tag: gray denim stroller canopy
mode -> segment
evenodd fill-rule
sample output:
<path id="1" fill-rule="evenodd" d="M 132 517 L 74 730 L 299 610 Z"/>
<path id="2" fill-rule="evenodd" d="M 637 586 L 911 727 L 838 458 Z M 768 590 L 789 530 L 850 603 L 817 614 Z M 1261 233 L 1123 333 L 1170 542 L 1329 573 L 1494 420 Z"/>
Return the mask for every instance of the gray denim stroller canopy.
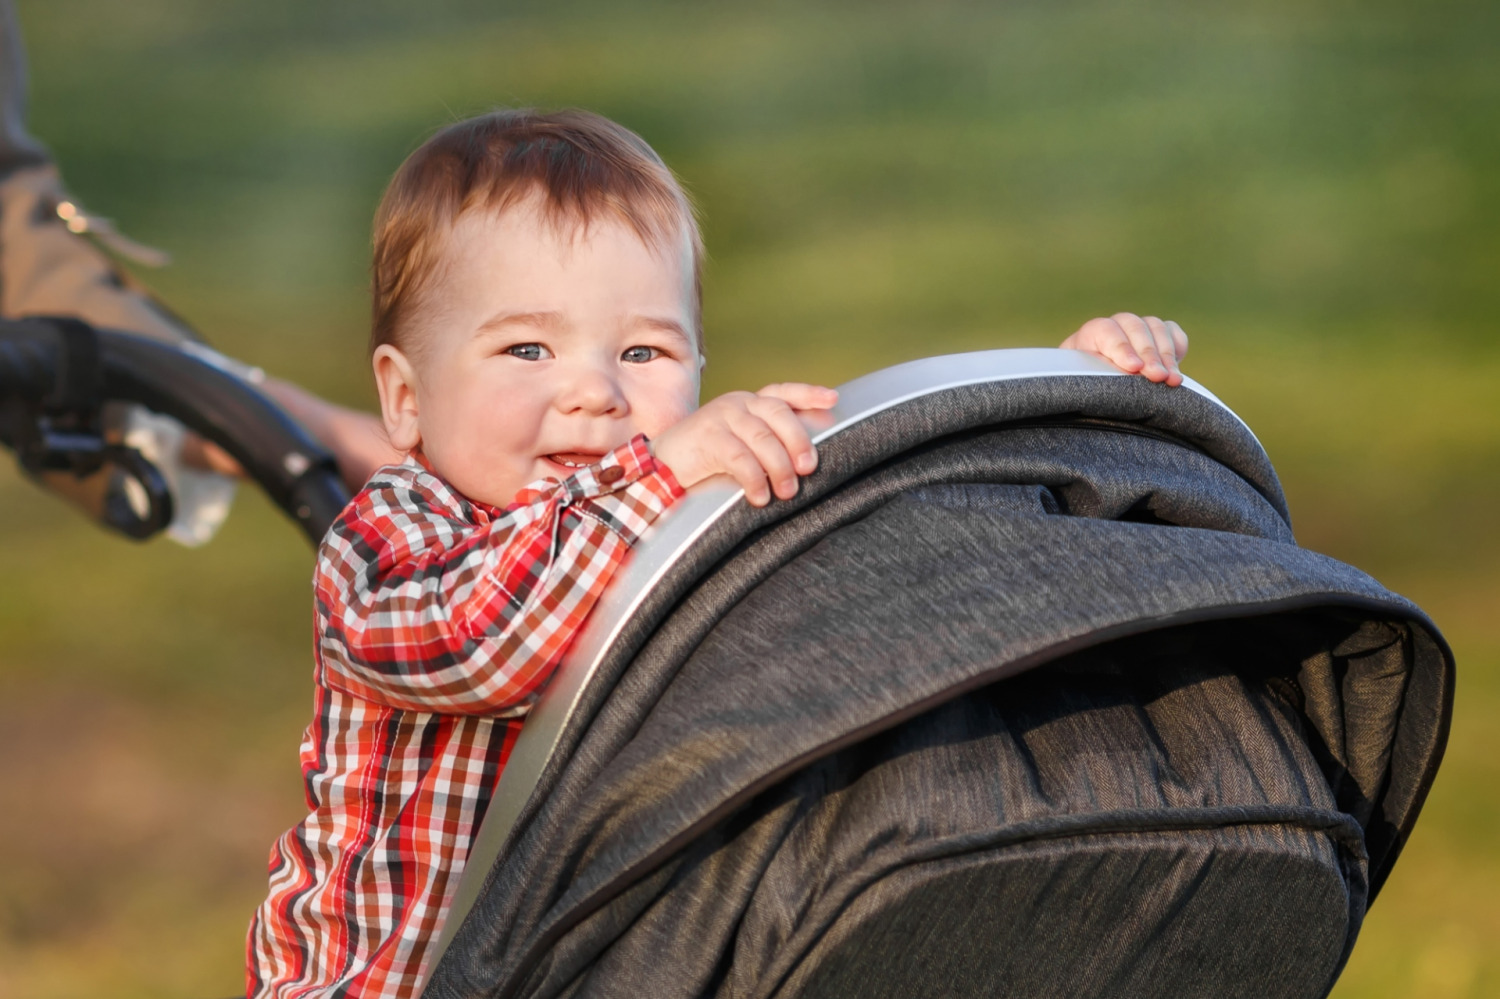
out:
<path id="1" fill-rule="evenodd" d="M 523 729 L 479 836 L 424 994 L 431 999 L 502 997 L 1325 996 L 1347 957 L 1367 908 L 1409 835 L 1442 753 L 1451 708 L 1453 660 L 1440 634 L 1419 609 L 1353 568 L 1295 546 L 1280 485 L 1262 447 L 1237 417 L 1198 385 L 1167 390 L 1070 351 L 1000 351 L 916 361 L 848 384 L 820 444 L 821 466 L 796 499 L 756 511 L 725 487 L 695 492 L 637 551 Z"/>

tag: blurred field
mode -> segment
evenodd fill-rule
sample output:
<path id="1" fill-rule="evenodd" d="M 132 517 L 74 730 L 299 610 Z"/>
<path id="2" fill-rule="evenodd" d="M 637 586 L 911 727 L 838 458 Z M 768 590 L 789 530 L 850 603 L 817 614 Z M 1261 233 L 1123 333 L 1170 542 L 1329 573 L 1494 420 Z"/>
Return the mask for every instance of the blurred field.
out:
<path id="1" fill-rule="evenodd" d="M 53 146 L 83 203 L 178 258 L 151 282 L 223 350 L 352 404 L 371 400 L 362 350 L 367 223 L 383 181 L 416 141 L 451 117 L 497 104 L 586 105 L 622 120 L 652 141 L 697 195 L 713 260 L 706 278 L 710 393 L 790 377 L 839 381 L 906 358 L 988 346 L 1053 345 L 1088 317 L 1127 308 L 1177 318 L 1195 339 L 1188 368 L 1246 418 L 1279 464 L 1302 543 L 1356 564 L 1422 604 L 1446 631 L 1460 658 L 1460 693 L 1448 758 L 1411 845 L 1374 908 L 1336 997 L 1500 997 L 1500 343 L 1500 7 L 1482 3 L 1245 2 L 1229 10 L 1189 3 L 941 3 L 607 4 L 368 0 L 19 0 L 33 60 L 34 130 Z M 240 991 L 244 924 L 263 891 L 268 844 L 300 815 L 296 749 L 310 702 L 310 551 L 285 521 L 247 490 L 222 536 L 202 551 L 114 540 L 19 479 L 5 462 L 0 502 L 0 997 L 207 997 Z"/>

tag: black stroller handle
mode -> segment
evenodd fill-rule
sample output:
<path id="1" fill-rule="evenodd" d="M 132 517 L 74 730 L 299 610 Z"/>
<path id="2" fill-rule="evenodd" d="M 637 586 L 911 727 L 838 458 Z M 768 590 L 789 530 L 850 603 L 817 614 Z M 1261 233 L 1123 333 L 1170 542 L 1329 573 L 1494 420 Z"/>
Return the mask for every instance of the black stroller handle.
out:
<path id="1" fill-rule="evenodd" d="M 107 401 L 135 403 L 175 419 L 229 453 L 276 504 L 292 518 L 316 545 L 349 500 L 334 457 L 257 387 L 234 370 L 236 364 L 200 344 L 175 345 L 115 330 L 95 329 L 73 319 L 27 318 L 0 321 L 0 406 L 26 408 L 38 413 L 84 412 Z M 160 505 L 153 502 L 150 529 L 121 529 L 140 538 L 161 528 Z"/>

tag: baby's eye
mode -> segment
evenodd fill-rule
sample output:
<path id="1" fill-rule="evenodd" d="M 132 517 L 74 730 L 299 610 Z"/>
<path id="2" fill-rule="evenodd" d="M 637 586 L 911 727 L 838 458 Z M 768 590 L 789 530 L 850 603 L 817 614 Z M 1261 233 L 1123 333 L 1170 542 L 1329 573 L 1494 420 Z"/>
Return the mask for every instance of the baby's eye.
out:
<path id="1" fill-rule="evenodd" d="M 537 343 L 526 343 L 510 346 L 503 352 L 527 361 L 538 361 L 552 356 L 546 347 Z"/>
<path id="2" fill-rule="evenodd" d="M 660 352 L 657 348 L 645 346 L 637 346 L 626 349 L 622 354 L 621 359 L 628 363 L 646 363 L 660 356 Z"/>

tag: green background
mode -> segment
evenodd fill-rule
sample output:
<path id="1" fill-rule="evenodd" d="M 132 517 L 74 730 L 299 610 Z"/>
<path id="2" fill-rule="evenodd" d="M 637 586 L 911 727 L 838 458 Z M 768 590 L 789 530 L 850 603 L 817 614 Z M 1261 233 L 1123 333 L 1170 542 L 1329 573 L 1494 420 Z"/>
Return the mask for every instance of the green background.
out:
<path id="1" fill-rule="evenodd" d="M 640 131 L 684 178 L 704 212 L 709 393 L 791 378 L 837 382 L 910 357 L 993 346 L 1053 345 L 1092 316 L 1126 309 L 1178 319 L 1194 339 L 1187 369 L 1247 418 L 1282 471 L 1301 543 L 1358 565 L 1423 605 L 1447 632 L 1459 656 L 1460 693 L 1447 760 L 1405 856 L 1373 909 L 1337 997 L 1500 996 L 1500 528 L 1500 279 L 1500 5 L 1479 2 L 997 3 L 582 4 L 380 0 L 19 0 L 33 61 L 33 130 L 51 145 L 81 201 L 177 259 L 149 281 L 223 350 L 351 405 L 373 399 L 363 353 L 368 221 L 381 188 L 404 154 L 442 122 L 503 103 L 590 106 Z M 0 494 L 0 997 L 213 996 L 240 991 L 244 925 L 262 893 L 269 842 L 300 815 L 297 744 L 310 711 L 310 550 L 289 524 L 248 488 L 219 539 L 197 551 L 108 537 L 4 466 Z"/>

